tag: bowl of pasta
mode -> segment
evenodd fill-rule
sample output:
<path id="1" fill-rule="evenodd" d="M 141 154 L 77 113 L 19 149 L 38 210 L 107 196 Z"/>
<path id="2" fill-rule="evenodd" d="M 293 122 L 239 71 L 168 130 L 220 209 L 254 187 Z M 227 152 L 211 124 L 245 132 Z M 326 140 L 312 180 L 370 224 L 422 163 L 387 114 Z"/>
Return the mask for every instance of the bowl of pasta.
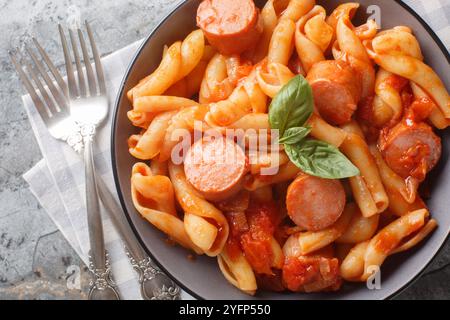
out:
<path id="1" fill-rule="evenodd" d="M 449 234 L 450 180 L 449 150 L 450 100 L 447 89 L 450 85 L 449 55 L 443 44 L 421 18 L 400 1 L 362 0 L 357 2 L 300 0 L 191 0 L 180 3 L 146 39 L 130 65 L 117 97 L 112 136 L 112 159 L 117 189 L 125 214 L 142 245 L 161 268 L 194 297 L 208 299 L 383 299 L 393 296 L 418 277 L 444 244 Z"/>

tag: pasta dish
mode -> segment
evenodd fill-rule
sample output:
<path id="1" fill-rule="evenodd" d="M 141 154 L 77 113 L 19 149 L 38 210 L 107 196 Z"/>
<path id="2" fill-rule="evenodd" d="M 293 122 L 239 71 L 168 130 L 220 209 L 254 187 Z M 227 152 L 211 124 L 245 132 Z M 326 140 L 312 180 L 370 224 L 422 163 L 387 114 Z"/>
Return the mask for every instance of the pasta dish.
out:
<path id="1" fill-rule="evenodd" d="M 160 66 L 126 93 L 131 106 L 127 116 L 137 131 L 128 141 L 130 155 L 138 159 L 131 171 L 131 186 L 134 206 L 143 218 L 168 236 L 171 241 L 197 254 L 215 258 L 226 280 L 244 292 L 254 295 L 257 290 L 304 292 L 338 291 L 344 282 L 365 282 L 375 275 L 389 256 L 406 251 L 418 244 L 437 227 L 424 201 L 428 195 L 418 189 L 441 157 L 441 138 L 435 133 L 450 125 L 450 97 L 440 77 L 427 65 L 413 31 L 407 25 L 382 30 L 373 19 L 356 27 L 352 21 L 360 4 L 352 2 L 343 3 L 329 13 L 313 0 L 269 0 L 259 9 L 252 0 L 205 0 L 197 7 L 197 27 L 187 37 L 163 47 Z"/>

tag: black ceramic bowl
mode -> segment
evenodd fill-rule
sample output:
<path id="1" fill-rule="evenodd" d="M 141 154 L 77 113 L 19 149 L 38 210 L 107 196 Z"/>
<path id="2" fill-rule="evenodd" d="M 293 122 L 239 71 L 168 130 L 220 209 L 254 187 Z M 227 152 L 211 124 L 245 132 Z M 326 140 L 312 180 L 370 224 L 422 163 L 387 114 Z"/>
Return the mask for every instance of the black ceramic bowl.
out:
<path id="1" fill-rule="evenodd" d="M 125 93 L 156 68 L 160 62 L 163 46 L 182 39 L 195 28 L 196 10 L 201 0 L 186 0 L 176 7 L 147 38 L 135 56 L 125 76 L 117 98 L 112 133 L 112 155 L 113 167 L 117 189 L 125 214 L 142 245 L 158 265 L 186 291 L 195 297 L 206 299 L 253 299 L 228 283 L 219 270 L 216 259 L 203 256 L 192 262 L 187 259 L 188 252 L 180 247 L 171 247 L 165 242 L 166 236 L 140 217 L 132 202 L 130 188 L 130 175 L 132 166 L 137 161 L 128 154 L 127 138 L 137 131 L 129 122 L 126 113 L 131 108 Z M 370 290 L 363 284 L 345 284 L 341 290 L 335 293 L 301 294 L 258 291 L 254 298 L 261 299 L 383 299 L 391 297 L 402 290 L 416 278 L 430 262 L 444 244 L 450 230 L 450 215 L 448 211 L 450 207 L 450 165 L 448 161 L 450 150 L 449 130 L 441 133 L 443 144 L 443 154 L 439 165 L 429 177 L 432 190 L 432 198 L 427 202 L 432 215 L 439 223 L 439 228 L 428 238 L 412 250 L 390 257 L 383 265 L 381 271 L 381 290 Z M 444 46 L 433 32 L 420 17 L 404 4 L 399 1 L 385 0 L 359 0 L 361 5 L 355 20 L 361 22 L 367 18 L 365 13 L 369 5 L 376 5 L 380 7 L 382 28 L 386 29 L 399 25 L 405 25 L 412 28 L 421 45 L 426 61 L 440 76 L 447 88 L 450 88 L 449 55 Z M 318 2 L 329 12 L 339 4 L 347 1 L 329 0 Z M 266 1 L 257 1 L 259 6 Z"/>

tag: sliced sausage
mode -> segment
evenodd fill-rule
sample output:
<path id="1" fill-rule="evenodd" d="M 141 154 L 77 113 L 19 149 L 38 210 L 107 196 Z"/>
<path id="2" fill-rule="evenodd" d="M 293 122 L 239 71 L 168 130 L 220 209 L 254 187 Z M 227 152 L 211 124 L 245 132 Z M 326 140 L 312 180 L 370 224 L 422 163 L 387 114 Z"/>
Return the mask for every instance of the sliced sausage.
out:
<path id="1" fill-rule="evenodd" d="M 380 136 L 379 147 L 384 159 L 390 168 L 399 175 L 404 178 L 413 177 L 421 181 L 425 178 L 425 176 L 437 163 L 441 155 L 441 139 L 436 135 L 428 124 L 422 122 L 416 123 L 409 121 L 402 121 L 390 130 L 384 130 Z"/>
<path id="2" fill-rule="evenodd" d="M 214 47 L 221 53 L 225 55 L 240 54 L 246 50 L 254 47 L 258 41 L 263 31 L 263 23 L 260 17 L 259 10 L 255 5 L 253 0 L 204 0 L 200 5 L 197 12 L 197 24 L 203 31 L 210 44 Z"/>
<path id="3" fill-rule="evenodd" d="M 194 188 L 201 192 L 206 199 L 213 201 L 220 201 L 235 195 L 241 188 L 241 184 L 244 176 L 249 170 L 248 160 L 243 150 L 234 142 L 228 139 L 221 137 L 209 138 L 207 137 L 196 142 L 189 150 L 185 158 L 184 167 L 187 180 L 194 186 Z"/>
<path id="4" fill-rule="evenodd" d="M 286 203 L 288 214 L 295 224 L 302 228 L 311 231 L 316 231 L 324 229 L 334 224 L 341 215 L 345 207 L 346 199 L 344 188 L 339 180 L 332 180 L 300 174 L 289 187 L 287 192 Z"/>
<path id="5" fill-rule="evenodd" d="M 313 65 L 308 74 L 307 79 L 311 86 L 313 91 L 314 101 L 317 110 L 324 119 L 331 124 L 336 125 L 341 125 L 349 122 L 356 109 L 361 96 L 361 82 L 355 71 L 345 62 L 339 60 L 327 61 L 319 62 Z"/>

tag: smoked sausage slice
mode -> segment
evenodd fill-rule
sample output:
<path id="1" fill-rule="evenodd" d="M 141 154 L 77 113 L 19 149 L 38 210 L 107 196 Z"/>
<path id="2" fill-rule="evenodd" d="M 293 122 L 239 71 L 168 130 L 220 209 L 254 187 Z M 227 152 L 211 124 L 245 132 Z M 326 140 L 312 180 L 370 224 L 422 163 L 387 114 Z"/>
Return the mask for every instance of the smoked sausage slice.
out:
<path id="1" fill-rule="evenodd" d="M 286 198 L 286 203 L 288 214 L 296 225 L 309 231 L 316 231 L 324 229 L 334 224 L 341 215 L 345 207 L 346 199 L 344 188 L 339 180 L 332 180 L 315 177 L 305 174 L 300 174 L 289 187 Z"/>
<path id="2" fill-rule="evenodd" d="M 213 201 L 221 201 L 234 195 L 241 190 L 242 182 L 244 175 L 249 171 L 249 162 L 244 152 L 234 141 L 221 137 L 217 137 L 213 139 L 205 138 L 196 142 L 189 150 L 185 158 L 184 167 L 187 180 L 196 189 L 208 200 Z"/>
<path id="3" fill-rule="evenodd" d="M 197 12 L 197 24 L 202 30 L 209 43 L 218 50 L 221 54 L 225 55 L 240 54 L 245 51 L 254 47 L 258 41 L 263 31 L 263 23 L 259 14 L 259 10 L 255 5 L 253 0 L 204 0 L 200 5 Z"/>
<path id="4" fill-rule="evenodd" d="M 390 130 L 384 130 L 380 136 L 379 147 L 384 159 L 390 168 L 400 176 L 404 178 L 413 177 L 420 181 L 424 180 L 425 176 L 437 163 L 441 155 L 442 146 L 441 145 L 441 139 L 436 135 L 428 124 L 421 122 L 402 121 Z"/>
<path id="5" fill-rule="evenodd" d="M 349 122 L 356 109 L 361 96 L 361 82 L 357 74 L 346 62 L 338 60 L 328 60 L 319 62 L 313 65 L 308 74 L 307 79 L 312 88 L 316 108 L 320 115 L 329 123 L 335 125 L 342 125 Z"/>

